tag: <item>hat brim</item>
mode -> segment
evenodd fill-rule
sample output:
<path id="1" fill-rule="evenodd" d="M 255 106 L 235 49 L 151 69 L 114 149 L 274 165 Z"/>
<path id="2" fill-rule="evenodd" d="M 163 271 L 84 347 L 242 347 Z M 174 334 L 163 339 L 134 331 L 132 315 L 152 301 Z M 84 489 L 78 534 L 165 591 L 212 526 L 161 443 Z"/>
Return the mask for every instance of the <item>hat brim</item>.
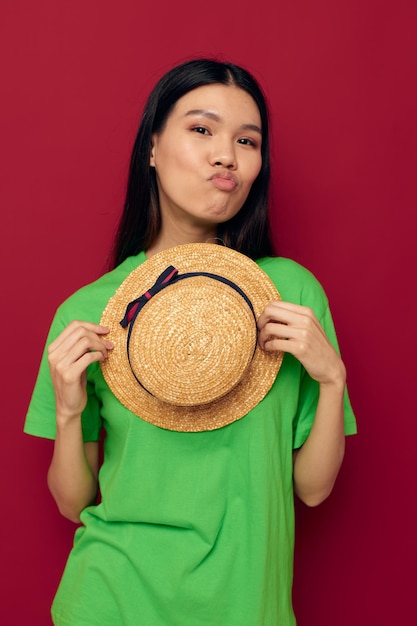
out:
<path id="1" fill-rule="evenodd" d="M 256 263 L 244 255 L 222 245 L 197 243 L 181 245 L 164 250 L 148 259 L 129 274 L 109 301 L 103 313 L 100 323 L 110 329 L 108 339 L 114 343 L 114 348 L 102 365 L 103 376 L 111 390 L 121 403 L 135 415 L 154 425 L 165 429 L 183 432 L 199 432 L 221 428 L 243 417 L 263 399 L 270 389 L 279 371 L 284 355 L 280 352 L 265 352 L 257 345 L 250 364 L 240 381 L 226 394 L 210 403 L 193 406 L 178 406 L 163 401 L 152 395 L 138 383 L 130 367 L 126 346 L 126 330 L 119 324 L 125 314 L 127 304 L 147 291 L 169 264 L 175 266 L 180 274 L 191 272 L 209 272 L 220 275 L 238 285 L 250 298 L 256 320 L 269 301 L 281 299 L 280 294 L 270 279 Z"/>

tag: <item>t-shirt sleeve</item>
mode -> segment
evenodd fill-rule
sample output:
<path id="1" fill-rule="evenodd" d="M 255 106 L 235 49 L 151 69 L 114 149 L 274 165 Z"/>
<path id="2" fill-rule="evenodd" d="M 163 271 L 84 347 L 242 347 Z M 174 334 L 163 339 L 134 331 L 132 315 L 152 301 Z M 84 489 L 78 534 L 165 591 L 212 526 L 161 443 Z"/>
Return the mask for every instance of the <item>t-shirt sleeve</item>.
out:
<path id="1" fill-rule="evenodd" d="M 67 323 L 58 309 L 49 331 L 36 382 L 26 417 L 24 428 L 25 433 L 54 440 L 56 434 L 56 420 L 55 395 L 50 374 L 48 360 L 48 346 L 60 333 L 66 327 Z M 86 442 L 99 440 L 101 428 L 100 404 L 95 392 L 94 383 L 88 375 L 87 386 L 87 404 L 82 416 L 82 426 L 83 438 Z"/>
<path id="2" fill-rule="evenodd" d="M 306 440 L 313 424 L 317 406 L 319 394 L 319 384 L 309 376 L 307 372 L 303 368 L 300 382 L 300 387 L 298 408 L 296 418 L 294 421 L 294 428 L 293 445 L 294 449 L 301 447 Z M 328 305 L 326 304 L 324 311 L 319 320 L 328 338 L 338 353 L 340 353 L 331 313 Z M 347 388 L 345 388 L 344 395 L 344 418 L 345 434 L 349 435 L 357 433 L 355 418 L 349 397 Z"/>

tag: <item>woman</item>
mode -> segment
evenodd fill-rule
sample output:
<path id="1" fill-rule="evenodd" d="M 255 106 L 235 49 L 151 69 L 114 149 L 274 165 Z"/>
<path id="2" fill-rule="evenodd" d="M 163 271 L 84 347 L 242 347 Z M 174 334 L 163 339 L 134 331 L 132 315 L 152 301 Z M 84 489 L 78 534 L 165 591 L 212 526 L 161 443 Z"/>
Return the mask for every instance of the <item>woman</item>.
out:
<path id="1" fill-rule="evenodd" d="M 325 294 L 309 272 L 290 260 L 273 257 L 267 217 L 269 172 L 268 118 L 263 94 L 254 79 L 241 67 L 200 58 L 172 69 L 157 83 L 146 105 L 132 154 L 126 201 L 114 249 L 114 270 L 75 294 L 57 310 L 24 429 L 29 433 L 55 439 L 53 456 L 48 475 L 48 485 L 62 514 L 75 522 L 81 522 L 52 610 L 54 623 L 70 626 L 101 624 L 269 626 L 295 624 L 291 603 L 292 559 L 294 535 L 293 490 L 309 506 L 317 505 L 330 494 L 344 455 L 344 435 L 355 432 L 355 422 L 345 388 L 345 368 L 341 361 Z M 109 329 L 99 324 L 104 307 L 118 287 L 139 264 L 173 245 L 217 241 L 252 258 L 276 284 L 283 299 L 268 303 L 258 320 L 258 343 L 262 350 L 286 353 L 279 375 L 265 399 L 239 421 L 214 431 L 183 433 L 164 430 L 137 418 L 117 401 L 103 380 L 100 367 L 114 347 L 106 337 Z M 105 428 L 104 460 L 98 482 L 100 429 Z M 99 485 L 102 501 L 95 505 Z"/>

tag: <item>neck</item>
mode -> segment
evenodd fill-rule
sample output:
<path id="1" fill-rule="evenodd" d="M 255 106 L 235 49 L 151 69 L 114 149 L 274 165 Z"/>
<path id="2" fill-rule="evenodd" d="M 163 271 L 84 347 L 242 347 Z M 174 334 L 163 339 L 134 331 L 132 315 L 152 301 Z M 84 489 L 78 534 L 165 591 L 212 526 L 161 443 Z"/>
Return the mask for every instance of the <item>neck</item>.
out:
<path id="1" fill-rule="evenodd" d="M 146 256 L 148 258 L 161 251 L 168 248 L 188 243 L 216 243 L 217 241 L 216 229 L 211 226 L 195 228 L 181 228 L 177 225 L 171 224 L 170 229 L 162 228 L 156 240 L 146 251 Z"/>

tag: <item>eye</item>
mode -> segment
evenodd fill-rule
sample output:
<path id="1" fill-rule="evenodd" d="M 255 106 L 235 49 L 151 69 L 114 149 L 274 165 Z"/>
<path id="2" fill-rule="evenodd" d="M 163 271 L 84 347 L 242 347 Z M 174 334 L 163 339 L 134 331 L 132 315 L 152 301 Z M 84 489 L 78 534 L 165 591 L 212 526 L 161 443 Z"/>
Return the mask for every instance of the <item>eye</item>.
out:
<path id="1" fill-rule="evenodd" d="M 204 127 L 200 126 L 195 126 L 191 128 L 192 131 L 201 134 L 209 134 L 209 130 Z"/>
<path id="2" fill-rule="evenodd" d="M 251 139 L 245 137 L 239 139 L 238 142 L 239 143 L 243 145 L 246 145 L 256 147 L 258 146 L 257 142 Z"/>

